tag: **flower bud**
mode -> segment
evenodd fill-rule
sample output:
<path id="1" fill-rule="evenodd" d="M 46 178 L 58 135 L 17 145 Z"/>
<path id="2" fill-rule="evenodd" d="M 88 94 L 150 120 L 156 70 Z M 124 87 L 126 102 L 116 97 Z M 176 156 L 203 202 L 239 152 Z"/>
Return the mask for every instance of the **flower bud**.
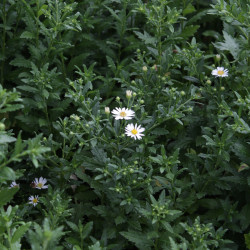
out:
<path id="1" fill-rule="evenodd" d="M 120 101 L 120 97 L 117 96 L 116 99 L 116 101 L 120 102 L 118 101 Z"/>
<path id="2" fill-rule="evenodd" d="M 225 89 L 224 85 L 223 87 L 222 85 L 220 89 L 222 90 L 220 91 L 222 91 L 226 90 Z"/>
<path id="3" fill-rule="evenodd" d="M 215 60 L 218 62 L 221 60 L 221 56 L 218 54 L 215 56 Z"/>
<path id="4" fill-rule="evenodd" d="M 1 122 L 0 123 L 0 131 L 4 131 L 5 129 L 5 124 Z"/>
<path id="5" fill-rule="evenodd" d="M 144 104 L 144 100 L 140 100 L 140 104 Z"/>
<path id="6" fill-rule="evenodd" d="M 133 97 L 136 97 L 137 94 L 134 92 L 133 93 Z"/>
<path id="7" fill-rule="evenodd" d="M 180 93 L 182 97 L 183 96 L 186 94 L 185 91 L 181 91 Z"/>
<path id="8" fill-rule="evenodd" d="M 136 49 L 138 50 L 135 52 L 140 53 L 141 52 L 140 49 Z"/>
<path id="9" fill-rule="evenodd" d="M 211 83 L 211 80 L 207 80 L 206 83 L 209 85 L 211 85 L 212 81 Z"/>
<path id="10" fill-rule="evenodd" d="M 144 72 L 148 72 L 146 71 L 148 70 L 146 66 L 143 66 L 142 69 Z"/>
<path id="11" fill-rule="evenodd" d="M 110 108 L 109 107 L 105 107 L 105 111 L 106 115 L 109 115 L 110 113 Z"/>
<path id="12" fill-rule="evenodd" d="M 133 92 L 131 90 L 127 90 L 126 93 L 126 97 L 127 99 L 131 99 Z"/>
<path id="13" fill-rule="evenodd" d="M 131 82 L 132 85 L 136 85 L 136 83 L 133 79 Z"/>

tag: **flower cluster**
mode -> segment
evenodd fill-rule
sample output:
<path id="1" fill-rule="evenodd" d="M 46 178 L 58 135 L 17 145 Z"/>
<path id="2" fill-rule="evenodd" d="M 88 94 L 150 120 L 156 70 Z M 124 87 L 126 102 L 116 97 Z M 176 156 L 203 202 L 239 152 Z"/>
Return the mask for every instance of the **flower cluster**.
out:
<path id="1" fill-rule="evenodd" d="M 143 135 L 144 136 L 143 132 L 146 130 L 140 126 L 142 125 L 137 125 L 137 122 L 136 124 L 130 123 L 125 128 L 125 134 L 130 137 L 131 137 L 136 140 L 137 139 L 141 140 Z M 117 107 L 111 112 L 116 121 L 121 119 L 128 120 L 132 119 L 135 115 L 135 113 L 133 110 L 126 108 L 119 108 Z M 132 91 L 128 90 L 126 92 L 126 96 L 129 100 L 132 96 Z M 105 111 L 106 113 L 107 108 L 106 106 Z"/>
<path id="2" fill-rule="evenodd" d="M 44 185 L 47 183 L 47 179 L 42 177 L 38 178 L 40 179 L 36 178 L 35 179 L 31 184 L 32 187 L 38 189 L 47 189 L 48 187 L 48 185 Z M 36 206 L 38 204 L 39 200 L 39 196 L 37 195 L 33 196 L 32 194 L 29 198 L 29 202 L 27 203 L 34 205 L 32 206 Z M 14 181 L 13 181 L 10 186 L 9 188 L 19 188 L 19 184 L 18 184 Z"/>

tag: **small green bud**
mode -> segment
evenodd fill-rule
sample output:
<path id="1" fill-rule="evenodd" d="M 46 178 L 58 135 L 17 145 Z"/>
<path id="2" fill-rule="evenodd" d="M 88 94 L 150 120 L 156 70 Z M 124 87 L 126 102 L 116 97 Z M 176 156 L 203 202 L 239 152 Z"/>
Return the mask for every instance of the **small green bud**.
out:
<path id="1" fill-rule="evenodd" d="M 136 97 L 137 94 L 134 92 L 133 93 L 133 97 Z"/>
<path id="2" fill-rule="evenodd" d="M 140 100 L 140 104 L 144 104 L 144 100 Z"/>
<path id="3" fill-rule="evenodd" d="M 141 52 L 140 49 L 137 49 L 136 52 L 139 53 Z"/>
<path id="4" fill-rule="evenodd" d="M 211 85 L 212 81 L 211 83 L 211 80 L 207 80 L 206 83 L 209 85 Z"/>
<path id="5" fill-rule="evenodd" d="M 142 69 L 144 72 L 148 72 L 146 71 L 148 70 L 146 66 L 143 66 Z"/>
<path id="6" fill-rule="evenodd" d="M 226 90 L 225 89 L 224 85 L 223 87 L 222 85 L 220 89 L 222 90 L 220 91 L 222 91 Z"/>
<path id="7" fill-rule="evenodd" d="M 221 56 L 218 54 L 215 56 L 215 60 L 218 62 L 221 60 Z"/>
<path id="8" fill-rule="evenodd" d="M 185 91 L 181 91 L 180 94 L 183 96 L 186 94 Z"/>
<path id="9" fill-rule="evenodd" d="M 136 85 L 136 83 L 133 79 L 131 82 L 132 85 Z"/>
<path id="10" fill-rule="evenodd" d="M 116 99 L 116 101 L 120 102 L 118 101 L 120 101 L 120 97 L 117 96 Z"/>
<path id="11" fill-rule="evenodd" d="M 0 122 L 0 131 L 4 131 L 5 129 L 6 128 L 4 123 Z"/>

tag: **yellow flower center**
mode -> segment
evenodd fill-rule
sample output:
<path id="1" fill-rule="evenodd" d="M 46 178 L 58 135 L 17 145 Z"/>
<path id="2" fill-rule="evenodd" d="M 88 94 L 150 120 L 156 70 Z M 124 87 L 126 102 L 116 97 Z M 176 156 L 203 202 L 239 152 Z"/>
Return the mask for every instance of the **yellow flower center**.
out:
<path id="1" fill-rule="evenodd" d="M 42 188 L 43 186 L 43 184 L 42 183 L 38 183 L 37 186 L 37 187 Z"/>
<path id="2" fill-rule="evenodd" d="M 35 197 L 33 200 L 33 203 L 37 203 L 38 201 L 37 197 L 36 199 Z"/>
<path id="3" fill-rule="evenodd" d="M 224 71 L 220 71 L 220 70 L 216 73 L 219 75 L 223 75 L 224 73 Z"/>
<path id="4" fill-rule="evenodd" d="M 120 116 L 123 117 L 127 116 L 126 115 L 126 114 L 123 110 L 121 113 L 120 111 Z"/>
<path id="5" fill-rule="evenodd" d="M 135 135 L 139 132 L 135 129 L 134 129 L 130 132 Z"/>

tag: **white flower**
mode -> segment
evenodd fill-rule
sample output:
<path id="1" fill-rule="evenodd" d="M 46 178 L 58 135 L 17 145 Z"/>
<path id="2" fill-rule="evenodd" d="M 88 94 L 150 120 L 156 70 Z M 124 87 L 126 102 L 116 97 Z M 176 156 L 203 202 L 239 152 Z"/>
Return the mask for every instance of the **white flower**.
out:
<path id="1" fill-rule="evenodd" d="M 10 188 L 19 188 L 19 184 L 18 184 L 14 181 L 13 181 L 10 186 Z"/>
<path id="2" fill-rule="evenodd" d="M 132 124 L 128 124 L 125 128 L 125 134 L 128 136 L 133 137 L 136 141 L 136 139 L 140 139 L 145 135 L 141 133 L 144 131 L 146 130 L 140 126 L 142 125 L 138 125 L 138 127 L 136 123 L 135 125 L 131 123 Z"/>
<path id="3" fill-rule="evenodd" d="M 38 204 L 39 198 L 38 200 L 38 195 L 34 196 L 30 196 L 29 199 L 29 204 L 33 204 L 31 205 L 36 206 Z"/>
<path id="4" fill-rule="evenodd" d="M 40 189 L 46 189 L 49 187 L 44 185 L 46 184 L 47 180 L 46 178 L 40 177 L 38 181 L 38 178 L 35 178 L 34 185 L 35 183 L 35 188 Z"/>
<path id="5" fill-rule="evenodd" d="M 123 119 L 128 120 L 133 118 L 134 116 L 134 114 L 135 112 L 126 108 L 117 108 L 113 110 L 112 113 L 116 120 Z"/>
<path id="6" fill-rule="evenodd" d="M 225 67 L 217 67 L 217 69 L 215 69 L 212 71 L 212 75 L 213 75 L 217 77 L 228 77 L 228 70 L 226 69 L 223 68 Z"/>

